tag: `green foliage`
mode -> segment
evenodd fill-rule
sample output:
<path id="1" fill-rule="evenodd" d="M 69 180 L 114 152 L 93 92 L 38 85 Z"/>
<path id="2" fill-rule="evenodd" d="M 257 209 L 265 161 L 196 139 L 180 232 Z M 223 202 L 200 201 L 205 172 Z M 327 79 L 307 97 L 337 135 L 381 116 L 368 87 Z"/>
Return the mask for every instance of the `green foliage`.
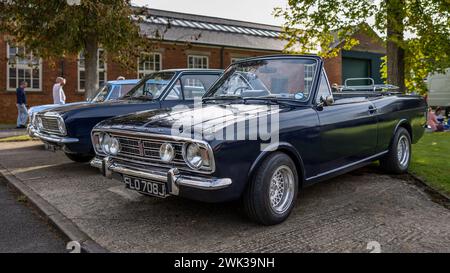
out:
<path id="1" fill-rule="evenodd" d="M 318 50 L 320 55 L 327 57 L 334 57 L 340 48 L 330 48 L 337 41 L 343 41 L 341 46 L 347 50 L 358 44 L 352 36 L 357 28 L 371 28 L 380 33 L 386 43 L 387 41 L 386 35 L 388 27 L 398 35 L 394 35 L 389 39 L 405 51 L 405 83 L 408 90 L 422 93 L 427 90 L 422 80 L 431 72 L 440 71 L 450 66 L 450 0 L 383 0 L 379 1 L 367 0 L 288 0 L 288 8 L 275 8 L 275 15 L 285 19 L 284 30 L 284 38 L 288 40 L 286 51 L 304 53 Z M 387 72 L 385 67 L 381 69 L 385 77 Z M 394 20 L 399 17 L 404 19 L 400 22 Z"/>
<path id="2" fill-rule="evenodd" d="M 131 21 L 132 9 L 128 0 L 81 0 L 79 5 L 68 5 L 66 0 L 10 0 L 1 2 L 0 7 L 2 11 L 0 17 L 0 33 L 6 33 L 10 35 L 9 39 L 13 42 L 24 44 L 36 54 L 47 59 L 56 59 L 66 56 L 76 54 L 84 50 L 89 43 L 95 43 L 103 48 L 114 57 L 121 63 L 130 65 L 130 59 L 136 56 L 141 49 L 152 47 L 150 40 L 141 36 L 137 21 Z"/>

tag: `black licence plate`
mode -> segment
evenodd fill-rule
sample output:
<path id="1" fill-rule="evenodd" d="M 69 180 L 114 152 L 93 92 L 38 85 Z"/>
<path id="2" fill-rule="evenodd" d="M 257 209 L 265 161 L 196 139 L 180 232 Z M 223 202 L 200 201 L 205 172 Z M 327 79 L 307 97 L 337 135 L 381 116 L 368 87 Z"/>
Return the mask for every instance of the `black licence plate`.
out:
<path id="1" fill-rule="evenodd" d="M 123 180 L 127 188 L 131 190 L 137 191 L 143 194 L 153 196 L 164 198 L 167 196 L 166 184 L 164 183 L 146 180 L 144 179 L 126 176 L 123 176 Z"/>

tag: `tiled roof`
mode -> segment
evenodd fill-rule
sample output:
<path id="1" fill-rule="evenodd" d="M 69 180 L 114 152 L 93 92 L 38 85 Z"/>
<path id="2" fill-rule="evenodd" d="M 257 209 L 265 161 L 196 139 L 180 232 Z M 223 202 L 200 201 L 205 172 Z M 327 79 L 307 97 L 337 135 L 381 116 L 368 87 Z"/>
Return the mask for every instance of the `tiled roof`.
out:
<path id="1" fill-rule="evenodd" d="M 164 29 L 164 40 L 188 41 L 192 37 L 196 36 L 195 43 L 217 44 L 217 45 L 264 49 L 267 50 L 274 50 L 278 51 L 283 49 L 285 42 L 279 39 L 281 32 L 281 27 L 254 23 L 213 17 L 150 9 L 146 9 L 149 15 L 140 17 L 143 23 L 141 27 L 143 31 L 150 32 L 160 29 Z"/>
<path id="2" fill-rule="evenodd" d="M 169 25 L 179 27 L 191 28 L 195 29 L 204 30 L 216 31 L 220 32 L 237 33 L 247 35 L 260 36 L 265 37 L 278 38 L 280 34 L 279 32 L 257 28 L 252 28 L 244 27 L 233 25 L 229 25 L 213 23 L 209 23 L 198 21 L 179 19 L 172 18 L 151 16 L 150 18 L 145 18 L 144 21 L 148 23 L 156 24 Z"/>

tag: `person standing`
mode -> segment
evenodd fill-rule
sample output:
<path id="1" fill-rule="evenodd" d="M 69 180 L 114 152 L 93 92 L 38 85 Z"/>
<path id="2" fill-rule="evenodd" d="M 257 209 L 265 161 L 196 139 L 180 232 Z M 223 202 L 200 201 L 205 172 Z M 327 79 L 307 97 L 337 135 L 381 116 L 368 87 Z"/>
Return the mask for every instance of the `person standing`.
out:
<path id="1" fill-rule="evenodd" d="M 66 98 L 63 88 L 64 84 L 65 86 L 66 81 L 65 79 L 61 77 L 57 77 L 56 80 L 56 81 L 53 87 L 53 98 L 54 104 L 65 104 Z"/>
<path id="2" fill-rule="evenodd" d="M 17 102 L 18 115 L 17 120 L 17 128 L 26 128 L 26 124 L 28 116 L 27 114 L 26 101 L 25 88 L 26 88 L 28 84 L 26 81 L 22 81 L 19 86 L 16 90 Z"/>

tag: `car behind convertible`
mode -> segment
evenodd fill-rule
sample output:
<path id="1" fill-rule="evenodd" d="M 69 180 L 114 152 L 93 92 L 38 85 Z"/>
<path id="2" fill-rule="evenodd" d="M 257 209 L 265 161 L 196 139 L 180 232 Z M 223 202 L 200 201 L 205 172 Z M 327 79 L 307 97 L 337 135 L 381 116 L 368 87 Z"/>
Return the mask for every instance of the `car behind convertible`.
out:
<path id="1" fill-rule="evenodd" d="M 73 103 L 64 104 L 64 106 L 71 106 L 80 104 L 93 103 L 99 103 L 111 100 L 114 100 L 128 93 L 139 81 L 138 79 L 127 79 L 129 80 L 124 80 L 108 81 L 105 86 L 100 87 L 94 96 L 86 101 L 72 102 Z M 62 106 L 59 104 L 46 104 L 44 105 L 40 105 L 34 106 L 29 108 L 28 113 L 30 123 L 27 128 L 28 134 L 32 137 L 34 137 L 33 131 L 37 130 L 35 121 L 36 114 L 42 111 L 46 111 L 57 108 Z"/>
<path id="2" fill-rule="evenodd" d="M 192 69 L 175 69 L 173 70 L 165 70 L 153 73 L 147 76 L 124 96 L 117 99 L 98 103 L 89 103 L 68 105 L 41 111 L 35 115 L 33 126 L 31 133 L 42 140 L 48 149 L 53 151 L 61 148 L 70 159 L 77 162 L 88 162 L 95 156 L 90 135 L 92 128 L 99 122 L 105 119 L 120 115 L 146 110 L 172 107 L 176 105 L 192 104 L 196 97 L 201 97 L 221 74 L 222 70 Z"/>

